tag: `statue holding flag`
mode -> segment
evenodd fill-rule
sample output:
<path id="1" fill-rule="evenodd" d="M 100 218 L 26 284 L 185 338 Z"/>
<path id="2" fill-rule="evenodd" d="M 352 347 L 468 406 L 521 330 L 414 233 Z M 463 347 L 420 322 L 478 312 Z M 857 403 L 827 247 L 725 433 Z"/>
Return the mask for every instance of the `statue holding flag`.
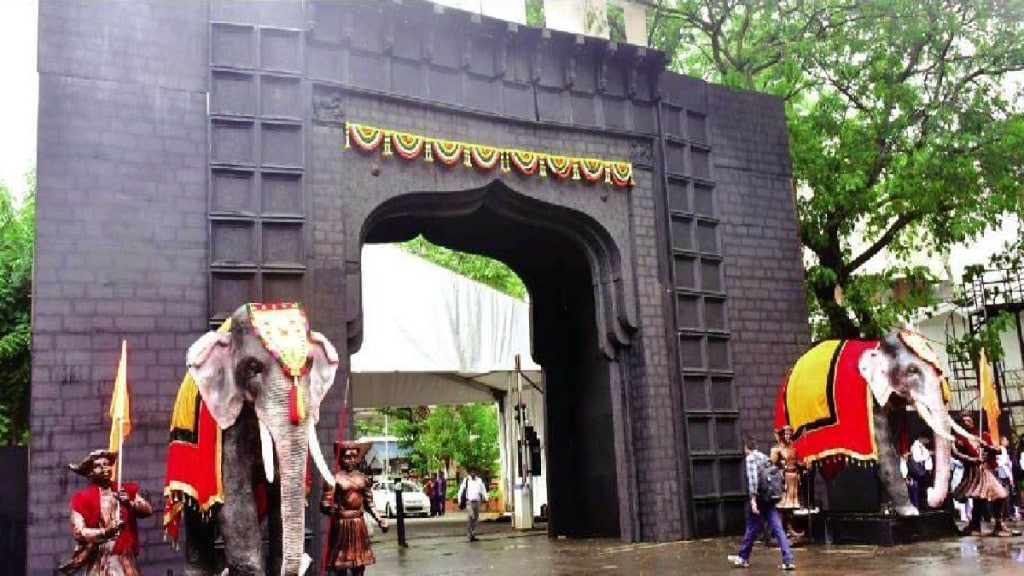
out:
<path id="1" fill-rule="evenodd" d="M 149 502 L 141 496 L 136 483 L 122 483 L 121 478 L 124 439 L 130 432 L 131 428 L 126 370 L 126 346 L 123 342 L 110 412 L 112 423 L 109 449 L 93 451 L 79 463 L 70 465 L 70 469 L 91 481 L 89 487 L 74 494 L 70 502 L 72 532 L 77 546 L 72 558 L 59 568 L 62 573 L 70 574 L 84 568 L 86 576 L 138 576 L 135 558 L 139 550 L 137 519 L 150 516 L 153 511 Z"/>
<path id="2" fill-rule="evenodd" d="M 960 501 L 971 497 L 973 505 L 971 518 L 963 533 L 970 536 L 981 536 L 981 509 L 987 504 L 993 521 L 993 530 L 990 535 L 1000 537 L 1008 537 L 1014 534 L 1003 525 L 1004 504 L 1009 493 L 995 476 L 995 457 L 998 452 L 999 432 L 997 425 L 1000 409 L 993 382 L 990 367 L 984 350 L 980 352 L 978 373 L 981 410 L 977 422 L 971 414 L 965 413 L 960 416 L 960 426 L 955 427 L 955 439 L 953 453 L 964 465 L 964 477 L 953 495 Z M 983 428 L 987 422 L 988 430 Z"/>

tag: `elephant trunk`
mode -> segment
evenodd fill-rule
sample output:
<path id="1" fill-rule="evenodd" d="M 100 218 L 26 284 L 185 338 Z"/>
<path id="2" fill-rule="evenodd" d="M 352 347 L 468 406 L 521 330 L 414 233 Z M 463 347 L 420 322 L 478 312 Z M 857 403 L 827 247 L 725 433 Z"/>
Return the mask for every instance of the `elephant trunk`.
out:
<path id="1" fill-rule="evenodd" d="M 280 485 L 282 535 L 281 550 L 281 576 L 299 576 L 304 549 L 305 521 L 305 493 L 307 446 L 305 424 L 292 424 L 289 419 L 287 398 L 293 383 L 291 379 L 281 378 L 274 381 L 268 394 L 264 417 L 271 435 L 278 465 L 276 470 Z"/>
<path id="2" fill-rule="evenodd" d="M 933 487 L 929 488 L 927 493 L 929 506 L 933 508 L 938 508 L 942 506 L 947 496 L 951 473 L 950 463 L 951 449 L 951 444 L 949 440 L 937 436 L 935 439 L 935 471 Z"/>
<path id="3" fill-rule="evenodd" d="M 950 420 L 943 401 L 940 397 L 932 402 L 920 401 L 916 403 L 916 407 L 923 420 L 934 431 L 935 453 L 934 482 L 932 487 L 927 489 L 927 498 L 929 506 L 933 508 L 940 508 L 947 497 L 951 473 L 950 463 L 951 449 L 951 433 Z"/>
<path id="4" fill-rule="evenodd" d="M 277 445 L 280 462 L 282 537 L 282 576 L 298 576 L 303 550 L 305 527 L 305 504 L 304 506 L 306 452 L 304 439 L 301 434 L 288 434 L 299 437 L 289 440 L 286 446 Z"/>

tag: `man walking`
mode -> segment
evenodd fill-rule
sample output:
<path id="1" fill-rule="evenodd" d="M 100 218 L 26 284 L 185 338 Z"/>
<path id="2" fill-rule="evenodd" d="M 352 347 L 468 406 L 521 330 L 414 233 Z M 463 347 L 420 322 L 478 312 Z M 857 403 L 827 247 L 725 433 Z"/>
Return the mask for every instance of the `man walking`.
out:
<path id="1" fill-rule="evenodd" d="M 446 474 L 443 470 L 440 474 L 436 474 L 435 489 L 435 497 L 437 501 L 438 513 L 442 517 L 445 513 L 445 505 L 447 497 L 447 485 Z"/>
<path id="2" fill-rule="evenodd" d="M 795 566 L 789 542 L 782 525 L 780 514 L 776 506 L 775 496 L 767 486 L 762 486 L 763 482 L 759 481 L 762 476 L 762 469 L 771 465 L 767 456 L 757 450 L 756 440 L 751 436 L 744 440 L 745 462 L 749 498 L 746 510 L 746 529 L 743 541 L 737 555 L 728 555 L 728 560 L 736 567 L 749 567 L 749 560 L 757 535 L 767 522 L 780 546 L 782 557 L 781 570 L 794 570 Z"/>
<path id="3" fill-rule="evenodd" d="M 474 470 L 470 470 L 468 477 L 464 479 L 460 487 L 458 496 L 460 504 L 465 500 L 468 514 L 467 523 L 469 542 L 477 541 L 476 532 L 476 527 L 479 515 L 480 502 L 487 499 L 487 490 L 481 478 L 479 478 Z"/>

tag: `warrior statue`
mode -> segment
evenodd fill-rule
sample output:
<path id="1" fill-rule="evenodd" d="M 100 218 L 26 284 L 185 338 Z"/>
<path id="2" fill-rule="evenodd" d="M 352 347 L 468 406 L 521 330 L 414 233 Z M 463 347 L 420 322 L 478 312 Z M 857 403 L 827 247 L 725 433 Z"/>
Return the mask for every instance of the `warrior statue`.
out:
<path id="1" fill-rule="evenodd" d="M 379 514 L 374 504 L 370 480 L 356 467 L 363 454 L 361 446 L 354 442 L 346 441 L 340 443 L 337 451 L 341 468 L 335 475 L 335 486 L 333 490 L 325 484 L 320 505 L 321 512 L 331 516 L 327 565 L 333 576 L 362 576 L 366 566 L 375 563 L 375 557 L 371 548 L 368 531 L 363 516 L 364 510 L 370 513 L 383 531 L 387 532 L 388 524 Z"/>
<path id="2" fill-rule="evenodd" d="M 802 508 L 799 500 L 800 466 L 792 437 L 793 433 L 792 428 L 786 425 L 776 431 L 778 443 L 771 450 L 771 462 L 783 469 L 784 491 L 781 500 L 777 503 L 777 508 L 780 512 L 787 535 L 791 540 L 803 536 L 792 527 L 792 517 L 794 510 Z"/>
<path id="3" fill-rule="evenodd" d="M 121 484 L 116 492 L 112 480 L 112 471 L 118 454 L 105 450 L 97 450 L 90 453 L 81 463 L 69 465 L 71 469 L 91 482 L 89 487 L 74 494 L 71 500 L 71 523 L 73 535 L 77 546 L 71 560 L 60 567 L 61 573 L 70 574 L 84 568 L 86 576 L 140 576 L 134 560 L 140 549 L 136 520 L 152 515 L 152 506 L 138 493 L 138 486 L 133 483 Z"/>

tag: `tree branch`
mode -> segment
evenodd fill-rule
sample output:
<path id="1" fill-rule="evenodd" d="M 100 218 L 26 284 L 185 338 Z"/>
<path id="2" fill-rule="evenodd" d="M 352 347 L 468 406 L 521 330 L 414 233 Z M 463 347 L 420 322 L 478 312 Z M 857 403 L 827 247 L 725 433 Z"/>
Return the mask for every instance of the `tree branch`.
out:
<path id="1" fill-rule="evenodd" d="M 900 215 L 886 231 L 870 246 L 859 256 L 852 260 L 846 267 L 846 272 L 851 273 L 863 265 L 889 244 L 898 233 L 923 215 L 920 211 L 913 210 Z"/>

